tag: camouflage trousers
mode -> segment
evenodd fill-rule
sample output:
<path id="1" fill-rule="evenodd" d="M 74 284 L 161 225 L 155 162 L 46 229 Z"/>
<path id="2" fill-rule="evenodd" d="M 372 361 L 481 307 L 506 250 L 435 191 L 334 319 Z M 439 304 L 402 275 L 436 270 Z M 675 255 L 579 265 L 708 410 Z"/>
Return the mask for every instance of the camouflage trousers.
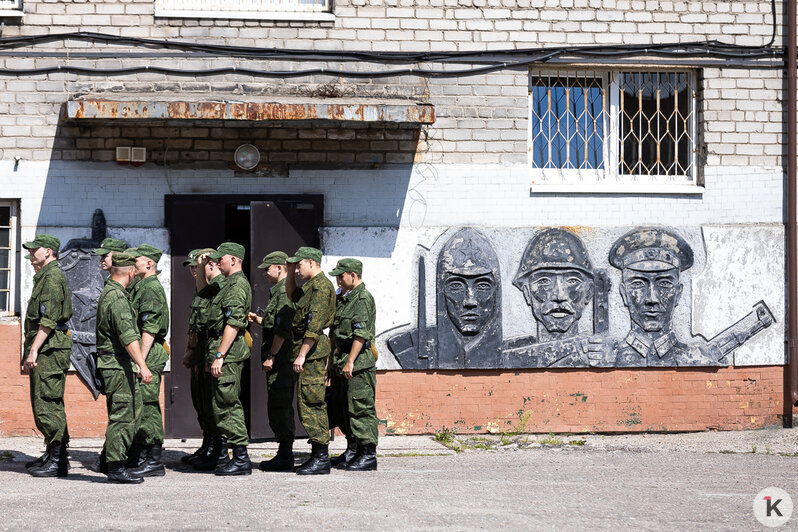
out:
<path id="1" fill-rule="evenodd" d="M 300 420 L 308 436 L 309 442 L 327 446 L 329 442 L 329 422 L 325 394 L 325 384 L 327 357 L 306 361 L 303 367 L 304 371 L 298 375 L 298 411 Z"/>
<path id="2" fill-rule="evenodd" d="M 69 437 L 63 399 L 64 395 L 66 376 L 70 363 L 70 349 L 59 349 L 40 353 L 37 359 L 37 366 L 30 370 L 30 395 L 32 410 L 36 427 L 43 435 L 47 445 L 55 442 L 68 443 Z"/>
<path id="3" fill-rule="evenodd" d="M 214 422 L 222 436 L 226 438 L 229 445 L 248 445 L 248 435 L 245 420 L 243 406 L 240 399 L 241 383 L 241 376 L 244 362 L 224 362 L 221 377 L 217 379 L 212 377 L 212 402 Z"/>
<path id="4" fill-rule="evenodd" d="M 293 405 L 295 384 L 297 379 L 292 363 L 289 357 L 283 354 L 275 357 L 273 369 L 267 373 L 267 385 L 268 401 L 267 406 L 269 425 L 275 436 L 279 441 L 288 440 L 293 441 L 295 433 L 294 410 Z"/>
<path id="5" fill-rule="evenodd" d="M 347 380 L 343 375 L 337 375 L 333 378 L 331 398 L 335 404 L 330 405 L 331 415 L 338 419 L 338 426 L 348 439 L 353 438 L 362 445 L 369 444 L 378 444 L 378 420 L 375 407 L 376 373 L 375 367 L 353 373 L 352 379 Z"/>
<path id="6" fill-rule="evenodd" d="M 100 369 L 105 384 L 108 421 L 105 438 L 105 446 L 107 461 L 112 462 L 124 461 L 127 457 L 127 452 L 131 445 L 137 428 L 137 424 L 142 408 L 142 397 L 139 387 L 136 373 L 117 369 Z"/>
<path id="7" fill-rule="evenodd" d="M 143 445 L 162 444 L 164 440 L 164 433 L 162 411 L 160 403 L 160 392 L 163 372 L 168 356 L 162 344 L 153 344 L 146 358 L 146 364 L 152 374 L 152 382 L 148 384 L 139 383 L 142 401 L 142 408 L 134 440 L 136 444 Z"/>
<path id="8" fill-rule="evenodd" d="M 190 369 L 190 384 L 192 403 L 197 414 L 197 419 L 204 436 L 213 436 L 219 433 L 214 421 L 212 399 L 213 378 L 209 373 L 205 371 L 205 364 L 203 360 L 202 364 L 192 365 Z"/>

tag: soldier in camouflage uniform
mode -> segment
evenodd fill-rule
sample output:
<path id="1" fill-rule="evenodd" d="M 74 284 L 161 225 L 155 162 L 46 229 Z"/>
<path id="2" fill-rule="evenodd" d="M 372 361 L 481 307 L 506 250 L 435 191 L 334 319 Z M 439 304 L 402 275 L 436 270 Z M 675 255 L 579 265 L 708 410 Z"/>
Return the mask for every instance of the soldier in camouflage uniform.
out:
<path id="1" fill-rule="evenodd" d="M 105 385 L 108 420 L 104 449 L 107 457 L 108 481 L 122 483 L 142 483 L 143 477 L 131 475 L 124 465 L 127 453 L 133 439 L 142 405 L 141 393 L 137 380 L 137 374 L 143 384 L 152 383 L 152 375 L 147 366 L 140 347 L 140 336 L 136 323 L 136 318 L 126 288 L 136 275 L 135 258 L 125 253 L 115 252 L 112 258 L 111 276 L 98 300 L 96 328 L 97 364 Z"/>
<path id="2" fill-rule="evenodd" d="M 371 348 L 375 338 L 375 320 L 376 312 L 374 300 L 362 281 L 362 263 L 357 259 L 345 258 L 340 260 L 329 274 L 336 277 L 338 285 L 341 289 L 331 330 L 333 348 L 332 379 L 334 387 L 340 389 L 338 404 L 333 408 L 342 411 L 341 428 L 347 438 L 347 451 L 336 459 L 336 467 L 353 471 L 377 470 L 376 449 L 378 434 L 378 421 L 375 408 L 376 374 L 375 357 Z"/>
<path id="3" fill-rule="evenodd" d="M 68 465 L 67 448 L 69 437 L 63 399 L 67 372 L 69 368 L 72 343 L 66 324 L 72 314 L 71 298 L 66 279 L 58 265 L 57 258 L 60 242 L 55 236 L 40 233 L 34 240 L 22 245 L 30 253 L 24 258 L 29 259 L 36 273 L 33 278 L 34 285 L 25 315 L 24 330 L 24 356 L 22 371 L 30 374 L 30 394 L 34 420 L 37 428 L 43 435 L 48 449 L 40 458 L 28 464 L 28 472 L 35 477 L 67 476 Z"/>
<path id="4" fill-rule="evenodd" d="M 137 325 L 141 338 L 141 351 L 152 374 L 152 383 L 139 385 L 143 404 L 138 426 L 133 442 L 133 450 L 130 457 L 138 460 L 138 467 L 131 472 L 138 476 L 163 476 L 166 471 L 161 459 L 164 436 L 162 412 L 160 402 L 160 393 L 162 374 L 169 356 L 166 346 L 165 338 L 169 328 L 169 311 L 165 293 L 157 275 L 157 264 L 162 255 L 162 251 L 148 244 L 142 244 L 131 253 L 136 259 L 136 275 L 140 280 L 131 292 L 131 303 L 137 318 Z M 135 449 L 140 449 L 141 453 L 136 453 Z"/>
<path id="5" fill-rule="evenodd" d="M 101 263 L 101 268 L 106 271 L 110 270 L 112 263 L 112 257 L 114 252 L 123 252 L 128 248 L 127 243 L 123 240 L 108 237 L 103 240 L 99 248 L 94 249 L 93 253 L 100 256 Z"/>
<path id="6" fill-rule="evenodd" d="M 185 455 L 180 458 L 183 463 L 190 463 L 198 457 L 203 456 L 207 451 L 210 441 L 210 434 L 206 425 L 201 392 L 201 385 L 200 374 L 204 375 L 204 352 L 201 346 L 198 350 L 198 333 L 197 322 L 199 311 L 199 304 L 201 300 L 199 293 L 207 284 L 205 275 L 199 272 L 198 256 L 203 249 L 194 249 L 189 252 L 187 258 L 183 263 L 183 267 L 188 266 L 195 283 L 195 289 L 191 302 L 185 352 L 182 361 L 183 366 L 190 371 L 190 384 L 192 404 L 197 414 L 197 419 L 203 434 L 202 444 L 192 455 Z"/>
<path id="7" fill-rule="evenodd" d="M 309 247 L 300 247 L 292 258 L 287 259 L 286 294 L 295 304 L 295 313 L 292 328 L 293 349 L 292 353 L 294 370 L 298 375 L 298 408 L 300 420 L 308 435 L 312 448 L 311 457 L 296 470 L 299 475 L 330 474 L 330 463 L 328 451 L 329 435 L 329 423 L 325 395 L 325 379 L 330 351 L 329 339 L 323 331 L 332 324 L 336 300 L 334 287 L 321 270 L 322 251 Z M 296 286 L 296 275 L 306 282 L 301 288 Z"/>
<path id="8" fill-rule="evenodd" d="M 261 326 L 263 331 L 261 349 L 262 369 L 267 372 L 268 412 L 269 424 L 280 445 L 276 456 L 269 460 L 261 462 L 259 468 L 264 471 L 291 471 L 293 467 L 293 446 L 295 431 L 293 401 L 296 376 L 293 370 L 291 356 L 292 352 L 291 329 L 294 312 L 293 305 L 287 296 L 285 289 L 285 280 L 287 272 L 285 262 L 288 257 L 282 250 L 267 254 L 258 268 L 264 270 L 264 275 L 271 285 L 269 301 L 262 318 L 254 313 L 249 313 L 248 320 Z"/>
<path id="9" fill-rule="evenodd" d="M 241 378 L 244 361 L 250 357 L 250 349 L 245 340 L 247 318 L 251 305 L 251 287 L 242 270 L 242 263 L 245 252 L 244 247 L 236 243 L 225 241 L 209 259 L 218 262 L 219 268 L 225 276 L 225 284 L 211 302 L 207 321 L 208 339 L 206 361 L 209 365 L 213 382 L 213 412 L 216 425 L 232 447 L 233 458 L 215 470 L 215 474 L 222 476 L 251 474 L 251 463 L 247 453 L 248 437 L 243 408 L 240 398 Z"/>
<path id="10" fill-rule="evenodd" d="M 213 410 L 213 378 L 210 373 L 210 364 L 205 363 L 208 350 L 208 316 L 211 303 L 220 291 L 225 281 L 216 261 L 212 261 L 207 257 L 217 251 L 212 248 L 199 249 L 196 259 L 199 268 L 197 286 L 197 296 L 192 303 L 190 329 L 196 331 L 196 343 L 189 361 L 192 371 L 192 399 L 198 407 L 198 418 L 208 441 L 205 449 L 195 457 L 187 460 L 196 470 L 207 471 L 216 469 L 219 464 L 224 464 L 229 459 L 227 445 L 214 419 Z"/>

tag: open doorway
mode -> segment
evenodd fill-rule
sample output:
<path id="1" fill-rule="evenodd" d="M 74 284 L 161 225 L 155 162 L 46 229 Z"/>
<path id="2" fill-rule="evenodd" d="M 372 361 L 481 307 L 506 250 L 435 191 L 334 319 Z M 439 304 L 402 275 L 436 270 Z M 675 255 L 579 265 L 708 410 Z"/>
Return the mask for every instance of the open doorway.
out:
<path id="1" fill-rule="evenodd" d="M 282 250 L 290 254 L 302 245 L 319 246 L 318 230 L 323 221 L 323 197 L 319 195 L 274 196 L 262 195 L 166 195 L 165 200 L 165 217 L 170 236 L 170 246 L 172 255 L 171 284 L 171 332 L 173 360 L 170 373 L 165 376 L 165 416 L 166 434 L 170 437 L 199 437 L 201 434 L 191 402 L 189 372 L 180 363 L 185 347 L 190 302 L 194 292 L 194 282 L 188 269 L 181 265 L 190 250 L 205 247 L 215 247 L 225 241 L 238 242 L 247 248 L 243 269 L 253 288 L 252 309 L 265 308 L 268 301 L 268 286 L 257 266 L 266 253 L 276 250 Z M 245 364 L 242 382 L 242 402 L 244 406 L 247 425 L 252 439 L 265 439 L 273 436 L 268 426 L 265 377 L 260 370 L 260 328 L 252 327 L 251 332 L 253 337 L 252 358 Z"/>

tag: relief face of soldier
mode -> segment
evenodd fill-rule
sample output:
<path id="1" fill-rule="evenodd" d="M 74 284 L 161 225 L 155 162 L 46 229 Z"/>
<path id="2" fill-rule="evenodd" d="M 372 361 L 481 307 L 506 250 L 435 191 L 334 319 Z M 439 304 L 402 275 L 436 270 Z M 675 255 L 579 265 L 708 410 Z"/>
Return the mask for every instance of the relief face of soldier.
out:
<path id="1" fill-rule="evenodd" d="M 585 273 L 577 269 L 541 269 L 533 271 L 527 278 L 527 283 L 523 290 L 527 303 L 531 306 L 534 317 L 551 333 L 567 333 L 578 323 L 584 309 L 592 297 L 593 288 L 592 281 Z"/>
<path id="2" fill-rule="evenodd" d="M 679 281 L 679 272 L 676 268 L 660 271 L 642 271 L 629 268 L 623 270 L 620 290 L 622 298 L 629 311 L 632 324 L 632 328 L 651 333 L 664 333 L 671 330 L 673 313 L 682 292 L 682 286 Z"/>
<path id="3" fill-rule="evenodd" d="M 458 275 L 449 273 L 445 276 L 443 287 L 447 313 L 455 326 L 464 336 L 473 336 L 484 330 L 485 326 L 494 314 L 496 306 L 496 282 L 493 274 L 489 274 L 474 276 Z"/>

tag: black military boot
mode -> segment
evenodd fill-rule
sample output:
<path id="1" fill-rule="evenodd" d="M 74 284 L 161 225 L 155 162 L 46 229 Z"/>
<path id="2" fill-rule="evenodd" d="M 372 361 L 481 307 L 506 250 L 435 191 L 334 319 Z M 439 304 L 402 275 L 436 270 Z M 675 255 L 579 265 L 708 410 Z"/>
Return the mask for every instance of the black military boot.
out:
<path id="1" fill-rule="evenodd" d="M 373 471 L 377 470 L 376 444 L 366 444 L 362 446 L 362 450 L 358 457 L 352 462 L 347 464 L 346 469 L 348 471 Z"/>
<path id="2" fill-rule="evenodd" d="M 356 439 L 354 438 L 347 437 L 347 447 L 345 451 L 336 457 L 331 459 L 330 462 L 331 466 L 340 469 L 345 469 L 347 464 L 355 459 L 358 449 L 358 444 Z"/>
<path id="3" fill-rule="evenodd" d="M 148 447 L 135 443 L 133 443 L 127 454 L 127 458 L 125 462 L 125 468 L 135 468 L 141 466 L 147 459 Z"/>
<path id="4" fill-rule="evenodd" d="M 201 446 L 192 454 L 181 457 L 181 462 L 188 464 L 191 464 L 195 460 L 202 457 L 206 454 L 211 441 L 211 437 L 207 434 L 203 434 L 203 438 Z"/>
<path id="5" fill-rule="evenodd" d="M 107 478 L 109 482 L 128 484 L 138 484 L 144 482 L 144 479 L 140 476 L 131 475 L 131 471 L 125 468 L 125 463 L 121 461 L 115 462 L 108 462 L 108 469 Z"/>
<path id="6" fill-rule="evenodd" d="M 222 457 L 227 458 L 227 452 L 226 445 L 223 445 L 222 439 L 220 435 L 212 437 L 205 455 L 197 458 L 190 463 L 197 471 L 211 471 L 217 468 Z"/>
<path id="7" fill-rule="evenodd" d="M 25 466 L 27 470 L 28 469 L 41 466 L 48 460 L 50 447 L 48 444 L 45 451 L 41 456 L 34 460 L 26 462 Z"/>
<path id="8" fill-rule="evenodd" d="M 157 476 L 165 476 L 165 467 L 161 460 L 162 450 L 162 443 L 145 446 L 147 453 L 147 457 L 143 464 L 131 470 L 132 475 L 144 477 Z"/>
<path id="9" fill-rule="evenodd" d="M 227 463 L 230 459 L 228 442 L 224 436 L 221 436 L 221 446 L 218 457 L 217 465 L 223 465 Z"/>
<path id="10" fill-rule="evenodd" d="M 251 462 L 247 452 L 247 447 L 242 445 L 233 445 L 233 457 L 225 464 L 218 467 L 215 471 L 215 475 L 219 476 L 250 475 L 252 470 Z"/>
<path id="11" fill-rule="evenodd" d="M 108 474 L 108 467 L 106 457 L 106 450 L 104 446 L 97 459 L 89 468 L 91 471 L 99 473 Z"/>
<path id="12" fill-rule="evenodd" d="M 278 450 L 275 456 L 268 461 L 264 461 L 259 464 L 259 469 L 263 471 L 274 472 L 289 472 L 293 470 L 294 463 L 293 454 L 293 437 L 290 439 L 285 439 L 280 441 Z"/>
<path id="13" fill-rule="evenodd" d="M 68 464 L 67 443 L 53 442 L 48 447 L 49 458 L 39 467 L 30 468 L 28 471 L 33 477 L 63 477 L 67 476 L 69 462 Z"/>
<path id="14" fill-rule="evenodd" d="M 330 461 L 328 453 L 328 445 L 323 445 L 315 443 L 312 443 L 311 459 L 304 465 L 297 469 L 296 473 L 300 475 L 310 475 L 329 474 L 331 469 L 330 465 Z"/>

